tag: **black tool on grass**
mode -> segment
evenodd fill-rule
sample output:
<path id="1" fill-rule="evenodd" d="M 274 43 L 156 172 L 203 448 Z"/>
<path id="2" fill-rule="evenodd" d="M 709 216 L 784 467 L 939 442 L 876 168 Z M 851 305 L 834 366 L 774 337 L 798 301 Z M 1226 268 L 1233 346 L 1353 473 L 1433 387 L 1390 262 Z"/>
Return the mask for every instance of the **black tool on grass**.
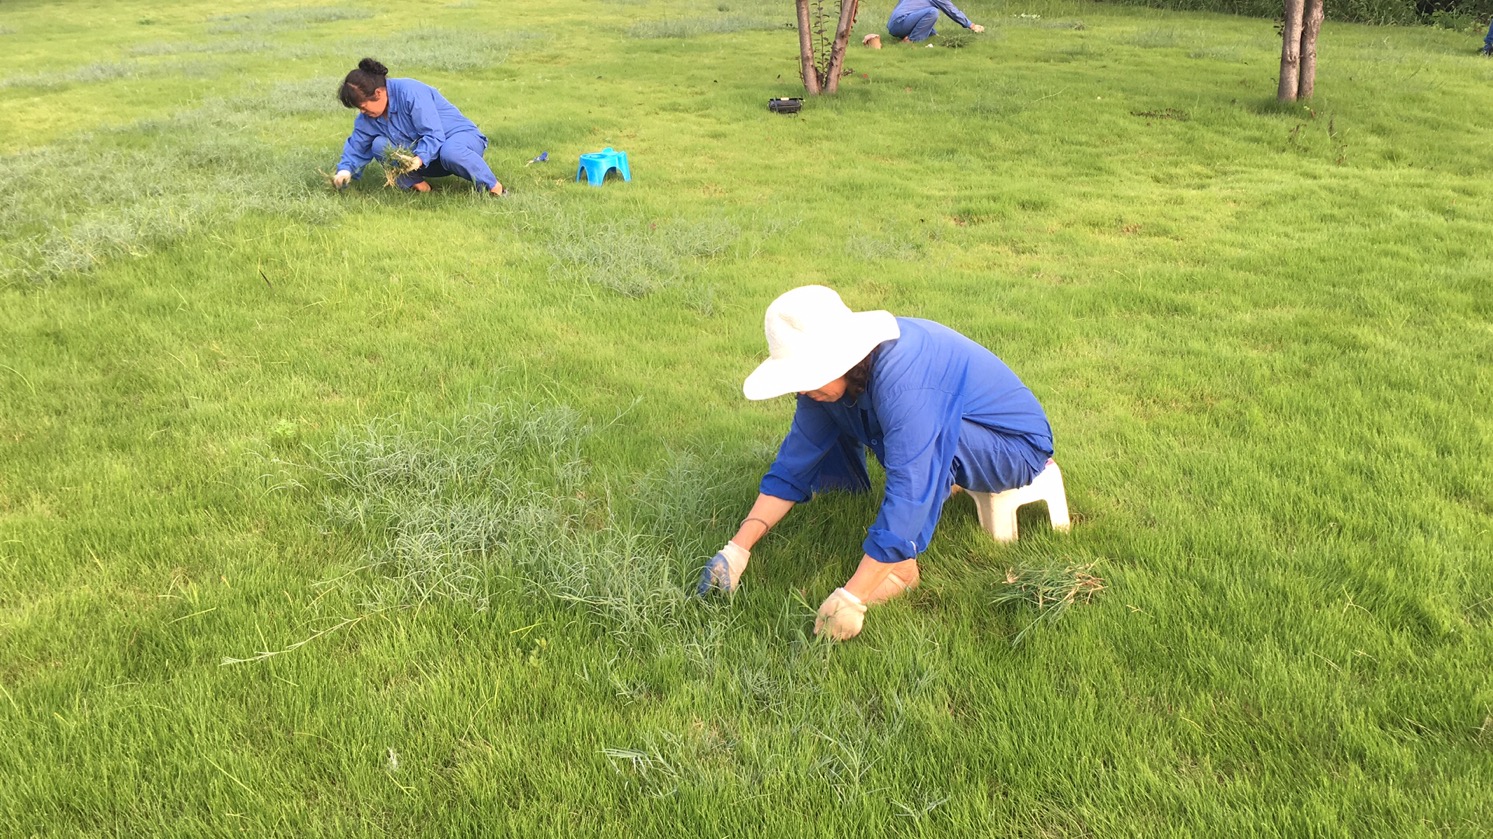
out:
<path id="1" fill-rule="evenodd" d="M 803 102 L 802 98 L 771 98 L 768 105 L 770 111 L 781 114 L 796 114 L 801 110 Z"/>

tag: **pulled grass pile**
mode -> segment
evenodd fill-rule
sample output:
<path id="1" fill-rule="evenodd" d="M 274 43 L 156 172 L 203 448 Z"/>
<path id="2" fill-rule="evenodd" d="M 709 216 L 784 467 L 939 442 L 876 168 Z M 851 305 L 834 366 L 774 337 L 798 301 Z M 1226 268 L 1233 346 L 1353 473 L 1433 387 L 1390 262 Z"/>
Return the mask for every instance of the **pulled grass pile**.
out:
<path id="1" fill-rule="evenodd" d="M 410 148 L 402 146 L 393 146 L 386 149 L 381 158 L 387 186 L 392 188 L 397 186 L 397 180 L 421 168 L 422 163 Z"/>
<path id="2" fill-rule="evenodd" d="M 1005 579 L 1005 587 L 998 592 L 992 602 L 996 605 L 1011 603 L 1030 603 L 1038 610 L 1038 615 L 1012 638 L 1012 646 L 1019 644 L 1030 630 L 1039 624 L 1055 622 L 1076 604 L 1088 604 L 1105 586 L 1104 580 L 1092 574 L 1094 563 L 1079 565 L 1052 566 L 1020 565 L 1008 568 Z"/>

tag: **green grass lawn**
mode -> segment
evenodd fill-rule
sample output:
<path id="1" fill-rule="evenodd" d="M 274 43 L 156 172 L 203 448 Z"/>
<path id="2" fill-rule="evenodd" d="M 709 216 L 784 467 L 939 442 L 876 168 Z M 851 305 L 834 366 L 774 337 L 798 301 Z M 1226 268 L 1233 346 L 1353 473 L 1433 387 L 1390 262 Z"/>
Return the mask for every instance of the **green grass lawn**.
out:
<path id="1" fill-rule="evenodd" d="M 767 98 L 799 94 L 791 3 L 755 0 L 328 5 L 18 1 L 2 5 L 0 325 L 0 835 L 943 836 L 1481 836 L 1493 830 L 1493 179 L 1493 69 L 1472 33 L 1327 24 L 1313 103 L 1273 103 L 1279 43 L 1271 21 L 1064 2 L 962 4 L 989 32 L 960 46 L 852 48 L 842 92 L 789 117 L 768 113 Z M 852 571 L 878 498 L 830 495 L 798 510 L 761 546 L 733 603 L 688 599 L 700 563 L 735 531 L 792 413 L 789 401 L 745 402 L 739 384 L 763 353 L 762 310 L 780 291 L 813 281 L 837 287 L 850 305 L 938 319 L 988 345 L 1027 381 L 1050 413 L 1076 524 L 1069 536 L 1045 533 L 1035 509 L 1012 547 L 984 539 L 967 498 L 950 501 L 915 594 L 872 611 L 861 638 L 832 647 L 811 638 L 813 607 Z M 481 200 L 451 181 L 425 197 L 385 190 L 376 170 L 342 195 L 326 187 L 352 117 L 333 97 L 337 81 L 365 54 L 438 87 L 492 138 L 486 158 L 514 196 Z M 1047 575 L 1090 564 L 1107 588 L 1049 623 L 1034 605 L 1003 597 L 1008 568 Z M 574 184 L 575 156 L 607 145 L 629 152 L 633 183 Z M 883 29 L 890 1 L 864 4 L 855 36 Z"/>

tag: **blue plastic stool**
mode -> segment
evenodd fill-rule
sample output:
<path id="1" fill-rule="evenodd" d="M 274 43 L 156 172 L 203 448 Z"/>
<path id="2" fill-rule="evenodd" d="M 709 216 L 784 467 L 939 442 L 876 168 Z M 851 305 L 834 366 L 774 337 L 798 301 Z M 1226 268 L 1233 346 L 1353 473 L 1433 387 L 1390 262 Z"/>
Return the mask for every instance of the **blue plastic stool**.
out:
<path id="1" fill-rule="evenodd" d="M 626 153 L 608 147 L 600 152 L 579 155 L 579 165 L 576 175 L 576 180 L 581 181 L 583 174 L 590 185 L 599 187 L 603 185 L 607 173 L 614 168 L 626 182 L 630 182 L 631 176 Z"/>

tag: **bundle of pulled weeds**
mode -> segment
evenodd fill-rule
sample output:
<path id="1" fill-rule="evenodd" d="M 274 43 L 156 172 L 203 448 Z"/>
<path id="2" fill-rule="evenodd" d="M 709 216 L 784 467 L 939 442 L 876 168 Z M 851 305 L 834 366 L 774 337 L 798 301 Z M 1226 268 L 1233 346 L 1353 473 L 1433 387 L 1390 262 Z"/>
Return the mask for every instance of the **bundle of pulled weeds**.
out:
<path id="1" fill-rule="evenodd" d="M 410 148 L 401 146 L 391 146 L 386 148 L 381 160 L 386 180 L 386 186 L 395 187 L 399 178 L 403 177 L 421 168 L 422 163 Z"/>
<path id="2" fill-rule="evenodd" d="M 1030 602 L 1037 607 L 1039 615 L 1013 638 L 1012 645 L 1018 644 L 1031 628 L 1044 621 L 1053 622 L 1075 604 L 1088 604 L 1105 586 L 1105 581 L 1091 573 L 1095 565 L 1091 564 L 1056 567 L 1012 567 L 1007 570 L 1004 588 L 997 593 L 993 601 L 996 605 L 1018 601 Z"/>

